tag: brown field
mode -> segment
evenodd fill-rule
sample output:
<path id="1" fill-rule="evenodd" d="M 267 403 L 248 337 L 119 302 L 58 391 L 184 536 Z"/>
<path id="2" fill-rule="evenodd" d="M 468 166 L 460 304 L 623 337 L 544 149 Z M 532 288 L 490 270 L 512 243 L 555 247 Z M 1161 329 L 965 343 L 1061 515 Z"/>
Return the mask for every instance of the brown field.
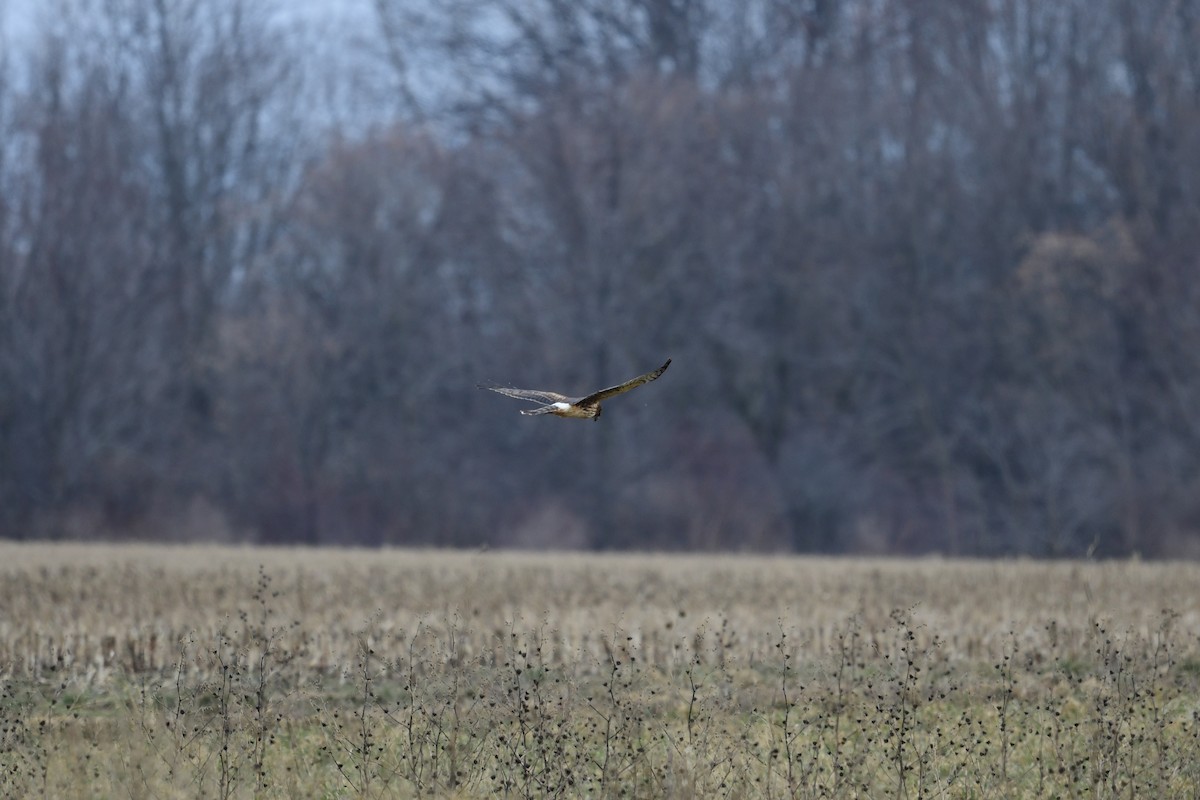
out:
<path id="1" fill-rule="evenodd" d="M 1194 564 L 911 561 L 722 556 L 593 555 L 0 544 L 0 796 L 142 797 L 1198 797 L 1200 790 L 1200 567 Z"/>

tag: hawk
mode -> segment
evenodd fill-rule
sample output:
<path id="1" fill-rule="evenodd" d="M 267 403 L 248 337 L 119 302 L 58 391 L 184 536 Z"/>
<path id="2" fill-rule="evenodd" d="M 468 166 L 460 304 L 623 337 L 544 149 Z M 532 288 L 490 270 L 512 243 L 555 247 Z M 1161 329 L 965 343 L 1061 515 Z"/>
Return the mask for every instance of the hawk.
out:
<path id="1" fill-rule="evenodd" d="M 569 397 L 553 392 L 517 389 L 497 386 L 479 386 L 479 388 L 486 389 L 511 397 L 544 404 L 534 409 L 520 411 L 525 415 L 537 415 L 552 414 L 560 417 L 598 420 L 602 413 L 601 402 L 609 398 L 626 392 L 656 379 L 663 374 L 671 363 L 669 358 L 661 367 L 618 385 L 598 391 L 582 397 Z"/>

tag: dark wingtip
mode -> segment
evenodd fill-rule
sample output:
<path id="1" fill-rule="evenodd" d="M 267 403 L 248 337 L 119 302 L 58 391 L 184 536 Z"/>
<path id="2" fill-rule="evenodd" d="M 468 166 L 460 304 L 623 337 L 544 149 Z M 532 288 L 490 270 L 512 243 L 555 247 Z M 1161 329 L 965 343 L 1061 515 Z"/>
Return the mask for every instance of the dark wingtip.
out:
<path id="1" fill-rule="evenodd" d="M 671 358 L 668 358 L 662 367 L 663 371 L 664 370 L 671 364 L 672 360 Z"/>

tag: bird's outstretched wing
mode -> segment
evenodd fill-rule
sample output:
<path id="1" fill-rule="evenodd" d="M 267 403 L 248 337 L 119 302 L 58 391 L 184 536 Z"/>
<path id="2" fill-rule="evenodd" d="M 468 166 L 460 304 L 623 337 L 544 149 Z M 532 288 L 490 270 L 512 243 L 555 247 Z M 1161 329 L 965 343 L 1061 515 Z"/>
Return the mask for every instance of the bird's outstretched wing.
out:
<path id="1" fill-rule="evenodd" d="M 489 386 L 479 385 L 478 388 L 490 390 L 510 397 L 546 404 L 558 402 L 570 402 L 571 398 L 552 392 L 533 390 L 527 390 L 498 386 Z"/>
<path id="2" fill-rule="evenodd" d="M 609 398 L 626 392 L 646 383 L 653 381 L 663 374 L 671 363 L 669 358 L 662 366 L 657 369 L 615 386 L 601 390 L 578 400 L 579 404 L 597 403 Z"/>

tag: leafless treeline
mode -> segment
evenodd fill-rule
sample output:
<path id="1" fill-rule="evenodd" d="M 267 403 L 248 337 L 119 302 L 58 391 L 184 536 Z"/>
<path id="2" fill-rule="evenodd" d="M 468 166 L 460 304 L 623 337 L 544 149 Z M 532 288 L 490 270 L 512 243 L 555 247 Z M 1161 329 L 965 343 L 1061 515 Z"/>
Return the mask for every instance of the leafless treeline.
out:
<path id="1" fill-rule="evenodd" d="M 322 542 L 768 548 L 1057 554 L 1197 552 L 1200 538 L 1200 4 L 1192 0 L 447 0 L 438 4 L 379 0 L 355 23 L 329 30 L 260 0 L 53 0 L 30 47 L 0 53 L 0 535 L 133 535 Z M 473 389 L 477 381 L 585 391 L 654 366 L 676 359 L 664 380 L 614 403 L 598 425 L 518 417 L 517 404 Z"/>

